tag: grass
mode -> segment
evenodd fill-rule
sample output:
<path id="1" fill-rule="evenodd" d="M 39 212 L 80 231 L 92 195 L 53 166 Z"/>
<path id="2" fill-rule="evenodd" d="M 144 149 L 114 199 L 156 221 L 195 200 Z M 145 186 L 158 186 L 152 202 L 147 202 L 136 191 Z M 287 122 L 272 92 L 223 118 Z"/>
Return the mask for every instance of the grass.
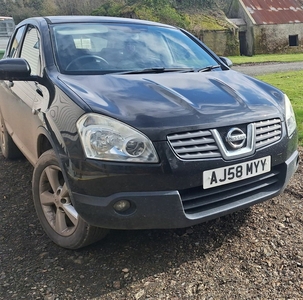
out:
<path id="1" fill-rule="evenodd" d="M 2 58 L 5 51 L 4 50 L 0 50 L 0 60 Z"/>
<path id="2" fill-rule="evenodd" d="M 241 64 L 257 63 L 272 62 L 292 62 L 303 61 L 303 53 L 297 53 L 295 54 L 275 54 L 257 55 L 249 57 L 250 56 L 230 56 L 229 59 L 231 59 L 234 65 Z"/>
<path id="3" fill-rule="evenodd" d="M 270 84 L 280 89 L 287 94 L 290 99 L 293 106 L 295 112 L 299 135 L 299 142 L 300 146 L 303 146 L 303 71 L 295 71 L 291 72 L 285 72 L 270 74 L 259 76 L 257 78 Z M 276 54 L 256 55 L 251 57 L 245 56 L 231 56 L 229 57 L 235 65 L 240 64 L 258 63 L 271 62 L 299 62 L 303 61 L 303 53 L 298 53 L 294 54 Z"/>
<path id="4" fill-rule="evenodd" d="M 257 78 L 270 84 L 278 88 L 288 95 L 289 99 L 290 99 L 293 106 L 295 112 L 298 129 L 299 135 L 299 142 L 300 146 L 303 146 L 303 71 L 295 71 L 291 72 L 285 72 L 270 74 L 259 76 Z"/>

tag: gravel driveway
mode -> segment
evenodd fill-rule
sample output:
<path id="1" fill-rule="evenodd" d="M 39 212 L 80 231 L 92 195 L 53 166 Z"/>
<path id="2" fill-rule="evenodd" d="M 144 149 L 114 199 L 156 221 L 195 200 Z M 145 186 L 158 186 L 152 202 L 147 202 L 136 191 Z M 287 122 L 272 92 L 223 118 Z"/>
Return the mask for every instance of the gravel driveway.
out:
<path id="1" fill-rule="evenodd" d="M 168 230 L 114 231 L 103 241 L 78 251 L 64 250 L 53 244 L 43 232 L 35 214 L 32 201 L 31 184 L 32 166 L 25 160 L 11 161 L 5 160 L 0 154 L 0 299 L 42 299 L 46 300 L 65 299 L 109 299 L 148 299 L 152 300 L 165 299 L 171 300 L 202 299 L 303 299 L 303 242 L 302 237 L 303 227 L 302 200 L 303 170 L 301 166 L 286 190 L 281 196 L 228 216 L 186 229 Z"/>
<path id="2" fill-rule="evenodd" d="M 232 69 L 246 74 L 252 76 L 262 75 L 272 73 L 288 71 L 296 71 L 303 70 L 303 62 L 294 62 L 290 63 L 270 63 L 256 64 L 252 64 L 246 65 L 248 64 L 232 66 Z"/>
<path id="3" fill-rule="evenodd" d="M 54 245 L 43 233 L 35 215 L 30 191 L 32 167 L 25 161 L 8 161 L 0 157 L 0 214 L 1 218 L 0 235 L 0 299 L 43 299 L 47 300 L 62 299 L 167 299 L 171 300 L 184 299 L 303 299 L 303 250 L 302 179 L 303 171 L 301 166 L 284 194 L 274 199 L 237 213 L 203 224 L 191 228 L 176 230 L 114 231 L 103 241 L 79 251 L 64 250 Z"/>

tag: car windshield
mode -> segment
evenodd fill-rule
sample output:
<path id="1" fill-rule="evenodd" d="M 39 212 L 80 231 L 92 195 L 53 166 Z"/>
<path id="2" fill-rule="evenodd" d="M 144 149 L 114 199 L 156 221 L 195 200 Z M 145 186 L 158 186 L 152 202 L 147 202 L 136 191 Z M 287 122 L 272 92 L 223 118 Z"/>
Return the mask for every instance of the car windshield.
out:
<path id="1" fill-rule="evenodd" d="M 203 70 L 219 64 L 207 52 L 194 41 L 180 30 L 173 28 L 149 25 L 105 23 L 70 23 L 52 25 L 54 51 L 58 67 L 62 73 L 79 74 L 90 74 L 94 73 L 101 74 L 112 72 L 135 72 L 141 70 L 162 71 Z"/>

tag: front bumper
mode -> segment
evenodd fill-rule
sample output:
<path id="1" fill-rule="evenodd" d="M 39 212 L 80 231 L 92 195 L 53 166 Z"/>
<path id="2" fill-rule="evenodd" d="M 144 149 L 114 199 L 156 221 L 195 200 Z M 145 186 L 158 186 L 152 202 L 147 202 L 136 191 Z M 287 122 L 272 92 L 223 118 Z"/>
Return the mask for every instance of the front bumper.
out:
<path id="1" fill-rule="evenodd" d="M 73 192 L 72 196 L 75 208 L 82 218 L 90 224 L 101 227 L 115 229 L 145 229 L 168 228 L 178 228 L 190 226 L 196 224 L 225 215 L 271 198 L 280 194 L 284 189 L 292 176 L 298 167 L 298 151 L 294 151 L 286 161 L 273 166 L 271 172 L 224 186 L 206 190 L 201 187 L 192 187 L 185 189 L 168 191 L 130 192 L 124 192 L 112 194 L 106 197 L 101 197 L 89 195 L 85 195 L 78 192 Z M 131 204 L 131 208 L 127 211 L 123 213 L 119 213 L 114 210 L 114 204 L 120 200 L 128 200 Z"/>

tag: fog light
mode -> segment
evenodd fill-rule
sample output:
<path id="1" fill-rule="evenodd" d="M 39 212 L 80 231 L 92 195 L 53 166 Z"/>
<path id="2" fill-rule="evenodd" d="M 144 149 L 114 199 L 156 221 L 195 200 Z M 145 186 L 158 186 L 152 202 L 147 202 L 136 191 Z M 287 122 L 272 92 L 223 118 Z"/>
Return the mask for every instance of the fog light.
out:
<path id="1" fill-rule="evenodd" d="M 114 209 L 118 212 L 124 212 L 130 208 L 131 207 L 131 203 L 127 200 L 121 200 L 117 202 L 113 205 Z"/>

